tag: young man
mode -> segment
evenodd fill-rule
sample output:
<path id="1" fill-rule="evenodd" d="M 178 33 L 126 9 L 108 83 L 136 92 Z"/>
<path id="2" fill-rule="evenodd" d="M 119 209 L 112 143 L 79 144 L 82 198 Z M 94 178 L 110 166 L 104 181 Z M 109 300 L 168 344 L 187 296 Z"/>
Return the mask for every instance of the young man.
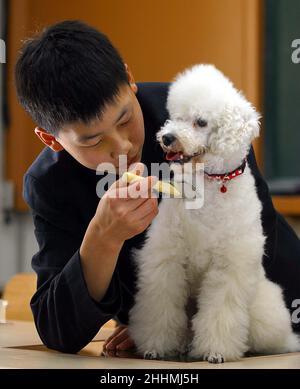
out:
<path id="1" fill-rule="evenodd" d="M 112 198 L 108 195 L 116 190 L 119 195 L 128 189 L 118 181 L 112 185 L 100 200 L 96 193 L 96 185 L 100 178 L 95 171 L 100 162 L 110 162 L 118 169 L 118 157 L 125 154 L 128 158 L 128 165 L 141 161 L 150 170 L 151 162 L 164 162 L 164 154 L 155 140 L 155 134 L 168 117 L 165 107 L 168 84 L 155 83 L 135 84 L 131 73 L 107 38 L 101 33 L 82 23 L 74 21 L 65 21 L 47 29 L 41 34 L 26 43 L 16 64 L 16 83 L 19 100 L 38 125 L 34 132 L 47 147 L 42 152 L 26 173 L 24 179 L 24 197 L 32 210 L 39 251 L 33 258 L 32 265 L 38 276 L 37 291 L 33 297 L 31 303 L 37 329 L 43 342 L 50 348 L 66 352 L 76 352 L 90 342 L 103 324 L 113 317 L 121 324 L 106 344 L 107 349 L 119 348 L 125 350 L 133 346 L 127 332 L 128 312 L 133 303 L 135 288 L 135 274 L 131 256 L 131 249 L 142 245 L 146 229 L 158 212 L 158 201 L 154 198 Z M 282 217 L 274 210 L 267 186 L 257 168 L 252 149 L 247 160 L 255 177 L 258 194 L 263 204 L 263 225 L 267 240 L 264 262 L 267 274 L 271 279 L 284 287 L 287 306 L 291 309 L 292 300 L 300 297 L 299 279 L 300 275 L 300 241 Z M 156 180 L 151 176 L 144 179 L 140 185 L 146 193 Z M 135 169 L 141 172 L 142 165 L 138 164 Z"/>

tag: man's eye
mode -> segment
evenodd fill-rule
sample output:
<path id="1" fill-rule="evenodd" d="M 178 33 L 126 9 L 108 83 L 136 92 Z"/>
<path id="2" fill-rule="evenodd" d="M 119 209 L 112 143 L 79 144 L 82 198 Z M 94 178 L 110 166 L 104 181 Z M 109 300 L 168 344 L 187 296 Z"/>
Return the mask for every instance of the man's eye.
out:
<path id="1" fill-rule="evenodd" d="M 91 147 L 91 148 L 96 146 L 100 144 L 103 140 L 104 139 L 100 139 L 96 144 L 90 145 L 87 147 Z"/>
<path id="2" fill-rule="evenodd" d="M 200 127 L 206 127 L 207 125 L 207 121 L 201 118 L 197 119 L 195 124 Z"/>
<path id="3" fill-rule="evenodd" d="M 131 119 L 131 116 L 130 118 L 125 121 L 126 122 L 120 123 L 120 126 L 123 126 L 127 124 Z"/>

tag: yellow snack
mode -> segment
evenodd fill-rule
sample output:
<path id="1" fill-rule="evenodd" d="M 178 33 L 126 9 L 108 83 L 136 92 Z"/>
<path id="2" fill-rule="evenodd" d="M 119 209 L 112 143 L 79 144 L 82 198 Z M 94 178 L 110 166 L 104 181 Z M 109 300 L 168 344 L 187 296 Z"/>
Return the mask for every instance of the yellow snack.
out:
<path id="1" fill-rule="evenodd" d="M 174 186 L 167 182 L 162 181 L 158 181 L 153 187 L 156 191 L 170 195 L 178 196 L 181 194 L 180 193 Z M 122 181 L 128 183 L 133 183 L 141 180 L 145 177 L 128 172 L 125 172 L 122 176 Z"/>

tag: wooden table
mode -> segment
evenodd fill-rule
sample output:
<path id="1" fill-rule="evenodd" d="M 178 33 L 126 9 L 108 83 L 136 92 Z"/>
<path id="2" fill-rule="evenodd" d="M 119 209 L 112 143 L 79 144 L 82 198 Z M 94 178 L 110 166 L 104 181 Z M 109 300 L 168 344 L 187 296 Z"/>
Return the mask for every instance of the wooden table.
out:
<path id="1" fill-rule="evenodd" d="M 283 369 L 287 368 L 296 369 L 300 369 L 300 353 L 295 353 L 280 355 L 252 357 L 244 358 L 238 362 L 231 362 L 215 365 L 204 362 L 185 362 L 146 360 L 138 359 L 133 355 L 129 353 L 124 353 L 117 357 L 107 357 L 101 356 L 103 341 L 111 334 L 112 329 L 102 328 L 92 342 L 88 345 L 78 354 L 65 354 L 50 350 L 43 346 L 33 323 L 29 322 L 14 321 L 7 324 L 0 324 L 0 368 L 20 368 L 25 369 L 29 368 L 34 369 L 38 368 L 93 369 L 155 369 L 159 368 L 174 369 L 219 369 L 238 368 L 249 369 L 266 368 Z"/>

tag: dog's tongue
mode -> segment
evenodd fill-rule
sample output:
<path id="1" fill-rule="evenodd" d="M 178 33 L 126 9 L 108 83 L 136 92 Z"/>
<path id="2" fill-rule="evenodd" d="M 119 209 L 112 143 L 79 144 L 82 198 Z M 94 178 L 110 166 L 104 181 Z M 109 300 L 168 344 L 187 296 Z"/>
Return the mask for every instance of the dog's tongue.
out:
<path id="1" fill-rule="evenodd" d="M 183 154 L 180 152 L 168 152 L 166 155 L 166 160 L 168 160 L 172 161 L 180 159 L 180 156 Z"/>

